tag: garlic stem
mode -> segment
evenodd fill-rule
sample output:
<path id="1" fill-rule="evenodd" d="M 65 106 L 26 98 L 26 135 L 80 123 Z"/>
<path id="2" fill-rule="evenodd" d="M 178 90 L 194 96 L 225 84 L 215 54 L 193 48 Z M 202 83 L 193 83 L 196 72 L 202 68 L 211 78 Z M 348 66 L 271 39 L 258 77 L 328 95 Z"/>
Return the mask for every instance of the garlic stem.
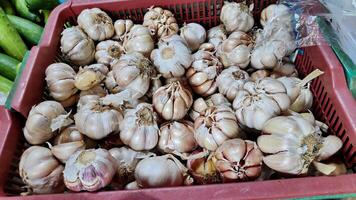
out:
<path id="1" fill-rule="evenodd" d="M 324 72 L 318 69 L 315 69 L 314 71 L 309 74 L 299 83 L 297 84 L 301 87 L 305 86 L 308 83 L 319 76 L 323 74 L 324 74 Z"/>

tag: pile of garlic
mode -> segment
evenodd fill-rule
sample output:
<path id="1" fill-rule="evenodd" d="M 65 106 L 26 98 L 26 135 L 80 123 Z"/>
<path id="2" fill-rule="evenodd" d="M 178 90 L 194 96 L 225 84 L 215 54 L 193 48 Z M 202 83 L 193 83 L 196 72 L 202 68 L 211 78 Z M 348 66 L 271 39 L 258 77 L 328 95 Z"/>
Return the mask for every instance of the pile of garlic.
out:
<path id="1" fill-rule="evenodd" d="M 335 174 L 337 165 L 321 163 L 333 155 L 343 146 L 341 140 L 334 136 L 322 136 L 328 126 L 316 120 L 312 114 L 307 112 L 312 106 L 313 96 L 309 88 L 310 81 L 323 73 L 317 70 L 301 80 L 297 76 L 295 66 L 287 58 L 296 48 L 291 29 L 289 9 L 283 5 L 271 5 L 262 12 L 261 21 L 263 29 L 253 29 L 254 19 L 251 13 L 253 7 L 242 3 L 226 2 L 222 8 L 220 18 L 222 24 L 207 30 L 198 23 L 184 23 L 180 30 L 173 12 L 159 7 L 151 7 L 145 15 L 143 24 L 136 24 L 129 19 L 113 21 L 108 14 L 98 8 L 84 9 L 78 17 L 78 25 L 64 30 L 60 42 L 65 63 L 54 63 L 47 67 L 45 79 L 52 99 L 33 106 L 29 114 L 24 130 L 24 135 L 28 143 L 35 145 L 27 149 L 21 157 L 19 173 L 30 193 L 48 193 L 63 192 L 66 188 L 72 191 L 96 191 L 109 186 L 116 189 L 132 189 L 246 181 L 261 179 L 263 164 L 282 175 L 314 175 L 316 170 L 325 175 Z"/>

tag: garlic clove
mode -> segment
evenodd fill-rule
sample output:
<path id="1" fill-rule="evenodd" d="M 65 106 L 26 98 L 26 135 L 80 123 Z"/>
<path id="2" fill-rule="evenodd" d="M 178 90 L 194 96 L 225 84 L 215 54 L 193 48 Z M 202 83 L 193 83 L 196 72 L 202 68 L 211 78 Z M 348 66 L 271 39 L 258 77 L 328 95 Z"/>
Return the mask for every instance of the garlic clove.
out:
<path id="1" fill-rule="evenodd" d="M 174 113 L 173 109 L 175 108 L 173 102 L 171 98 L 170 98 L 164 106 L 163 110 L 162 111 L 162 117 L 165 119 L 172 119 L 173 117 L 173 111 Z"/>
<path id="2" fill-rule="evenodd" d="M 324 160 L 328 158 L 333 155 L 341 149 L 342 145 L 343 145 L 341 140 L 337 137 L 333 135 L 330 135 L 323 139 L 321 150 L 320 148 L 317 158 L 318 161 Z"/>
<path id="3" fill-rule="evenodd" d="M 297 149 L 298 147 L 298 141 L 284 137 L 279 136 L 275 135 L 262 135 L 257 138 L 257 143 L 260 149 L 265 153 L 276 153 L 286 151 L 293 148 Z"/>
<path id="4" fill-rule="evenodd" d="M 60 144 L 56 145 L 51 147 L 51 151 L 53 155 L 63 163 L 65 163 L 68 158 L 77 151 L 86 149 L 85 148 L 85 144 L 83 140 L 79 141 Z"/>
<path id="5" fill-rule="evenodd" d="M 263 157 L 263 162 L 269 167 L 279 172 L 291 174 L 296 174 L 296 175 L 301 173 L 305 171 L 303 170 L 304 166 L 304 163 L 299 155 L 288 152 L 281 152 L 276 154 L 270 155 Z"/>

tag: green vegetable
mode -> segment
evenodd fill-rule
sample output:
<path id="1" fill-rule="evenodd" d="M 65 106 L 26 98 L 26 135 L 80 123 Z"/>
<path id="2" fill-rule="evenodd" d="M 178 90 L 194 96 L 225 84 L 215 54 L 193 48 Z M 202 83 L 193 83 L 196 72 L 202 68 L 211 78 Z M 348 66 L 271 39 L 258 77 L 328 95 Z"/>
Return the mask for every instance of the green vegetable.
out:
<path id="1" fill-rule="evenodd" d="M 47 23 L 50 13 L 50 11 L 48 10 L 39 10 L 39 11 L 43 18 L 45 23 Z"/>
<path id="2" fill-rule="evenodd" d="M 7 17 L 3 9 L 1 7 L 0 9 L 0 46 L 4 51 L 6 54 L 18 60 L 22 60 L 27 50 L 27 48 L 24 42 L 21 38 L 20 36 Z"/>
<path id="3" fill-rule="evenodd" d="M 59 4 L 60 3 L 56 0 L 25 0 L 26 4 L 30 11 L 47 10 L 51 10 Z"/>
<path id="4" fill-rule="evenodd" d="M 11 80 L 15 80 L 17 73 L 18 67 L 20 63 L 21 62 L 4 54 L 0 53 L 0 75 L 1 75 Z"/>
<path id="5" fill-rule="evenodd" d="M 41 21 L 39 16 L 34 13 L 30 12 L 26 4 L 26 0 L 12 0 L 13 5 L 15 5 L 16 10 L 19 15 L 20 16 L 24 18 L 28 19 L 35 22 L 39 22 Z"/>
<path id="6" fill-rule="evenodd" d="M 15 11 L 13 7 L 12 6 L 9 1 L 5 0 L 0 0 L 0 5 L 4 10 L 6 14 L 8 14 L 15 15 Z"/>
<path id="7" fill-rule="evenodd" d="M 23 18 L 11 15 L 7 15 L 8 18 L 14 27 L 18 32 L 24 38 L 32 44 L 36 45 L 37 44 L 39 43 L 43 31 L 43 27 L 40 26 L 26 19 L 23 19 Z"/>
<path id="8" fill-rule="evenodd" d="M 0 75 L 0 93 L 2 93 L 6 95 L 8 95 L 10 92 L 13 85 L 13 82 L 4 77 Z"/>

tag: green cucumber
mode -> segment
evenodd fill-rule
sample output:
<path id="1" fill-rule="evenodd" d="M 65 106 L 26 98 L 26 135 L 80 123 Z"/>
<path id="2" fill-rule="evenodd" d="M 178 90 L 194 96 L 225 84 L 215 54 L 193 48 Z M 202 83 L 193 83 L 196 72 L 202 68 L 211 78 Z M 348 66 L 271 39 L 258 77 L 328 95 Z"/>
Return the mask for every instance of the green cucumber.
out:
<path id="1" fill-rule="evenodd" d="M 8 18 L 14 27 L 18 32 L 21 36 L 31 43 L 31 44 L 36 45 L 38 44 L 41 38 L 42 33 L 44 29 L 40 26 L 26 19 L 19 17 L 11 15 L 7 15 Z"/>
<path id="2" fill-rule="evenodd" d="M 17 73 L 17 69 L 20 63 L 21 62 L 4 54 L 0 53 L 0 75 L 1 75 L 9 79 L 10 80 L 15 80 Z"/>
<path id="3" fill-rule="evenodd" d="M 0 75 L 0 93 L 2 93 L 6 95 L 8 95 L 10 92 L 13 85 L 13 82 L 4 77 Z"/>
<path id="4" fill-rule="evenodd" d="M 0 0 L 0 5 L 4 10 L 6 14 L 8 14 L 15 15 L 15 11 L 10 2 L 6 0 Z"/>
<path id="5" fill-rule="evenodd" d="M 44 23 L 46 24 L 50 15 L 51 11 L 49 10 L 39 10 L 39 13 L 42 15 Z"/>
<path id="6" fill-rule="evenodd" d="M 30 11 L 48 10 L 51 10 L 58 5 L 59 5 L 59 2 L 56 0 L 25 0 L 26 4 Z"/>
<path id="7" fill-rule="evenodd" d="M 15 6 L 16 10 L 20 17 L 22 17 L 30 20 L 35 22 L 39 22 L 41 21 L 40 17 L 36 14 L 31 12 L 30 11 L 27 6 L 25 0 L 12 0 L 13 5 Z"/>
<path id="8" fill-rule="evenodd" d="M 18 60 L 22 60 L 27 50 L 27 48 L 24 42 L 20 36 L 7 17 L 3 9 L 0 6 L 0 46 L 4 51 L 6 54 Z"/>

